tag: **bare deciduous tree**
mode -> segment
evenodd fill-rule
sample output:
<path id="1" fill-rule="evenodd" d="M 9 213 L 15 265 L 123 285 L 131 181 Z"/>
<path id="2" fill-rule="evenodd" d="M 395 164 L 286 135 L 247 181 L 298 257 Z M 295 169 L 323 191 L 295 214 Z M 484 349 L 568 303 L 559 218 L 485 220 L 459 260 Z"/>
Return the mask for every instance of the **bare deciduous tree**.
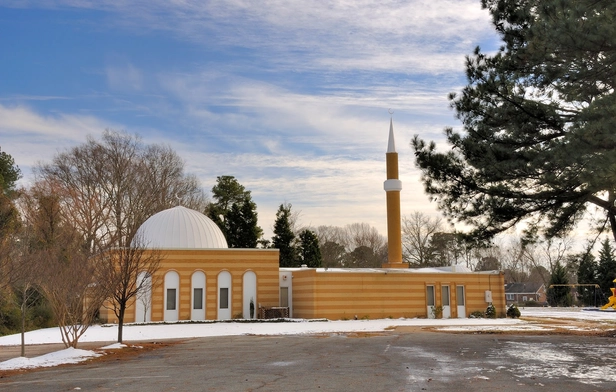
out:
<path id="1" fill-rule="evenodd" d="M 51 163 L 39 166 L 36 170 L 38 183 L 54 184 L 54 194 L 58 196 L 59 215 L 72 223 L 80 235 L 89 254 L 97 257 L 88 257 L 82 260 L 86 269 L 94 262 L 96 269 L 96 288 L 111 295 L 111 307 L 119 320 L 118 341 L 122 342 L 122 329 L 127 305 L 141 288 L 137 278 L 141 272 L 154 277 L 161 257 L 159 253 L 145 249 L 135 236 L 138 229 L 147 218 L 160 211 L 178 204 L 180 198 L 184 205 L 203 212 L 207 204 L 205 193 L 194 176 L 185 174 L 183 161 L 170 147 L 159 145 L 145 145 L 138 136 L 125 133 L 106 130 L 100 139 L 89 137 L 86 143 L 56 155 Z"/>
<path id="2" fill-rule="evenodd" d="M 62 340 L 66 347 L 77 347 L 78 340 L 95 320 L 107 294 L 104 287 L 97 285 L 92 279 L 95 272 L 94 260 L 90 258 L 79 247 L 74 238 L 65 238 L 65 246 L 56 246 L 37 253 L 38 258 L 39 271 L 44 274 L 39 284 L 45 296 L 49 302 L 61 331 Z M 74 242 L 67 247 L 66 242 Z"/>
<path id="3" fill-rule="evenodd" d="M 433 256 L 433 249 L 431 245 L 431 239 L 434 234 L 442 231 L 443 221 L 442 217 L 430 217 L 420 212 L 415 212 L 408 216 L 403 217 L 402 222 L 402 234 L 403 260 L 412 266 L 417 267 L 421 267 L 429 265 Z"/>
<path id="4" fill-rule="evenodd" d="M 386 239 L 373 227 L 366 223 L 353 223 L 343 227 L 329 226 L 319 226 L 313 230 L 319 239 L 320 248 L 323 259 L 323 266 L 332 267 L 380 267 L 386 259 Z"/>
<path id="5" fill-rule="evenodd" d="M 157 286 L 156 274 L 163 256 L 160 250 L 146 248 L 138 234 L 133 238 L 133 242 L 130 247 L 116 248 L 97 256 L 95 264 L 97 268 L 96 275 L 96 282 L 103 287 L 110 296 L 111 300 L 108 304 L 118 319 L 118 342 L 121 343 L 123 339 L 123 328 L 126 310 L 130 301 L 137 298 L 138 294 L 149 288 L 151 290 Z M 140 274 L 145 274 L 150 279 L 139 279 Z"/>
<path id="6" fill-rule="evenodd" d="M 38 292 L 38 287 L 37 283 L 40 277 L 36 262 L 32 260 L 31 256 L 25 246 L 22 246 L 23 241 L 19 241 L 19 244 L 11 260 L 12 267 L 11 269 L 12 275 L 12 280 L 10 296 L 14 300 L 20 311 L 21 320 L 20 324 L 21 344 L 21 356 L 25 358 L 25 337 L 27 312 Z M 22 239 L 27 237 L 22 235 Z"/>
<path id="7" fill-rule="evenodd" d="M 184 173 L 184 163 L 170 147 L 158 145 L 144 145 L 139 137 L 122 132 L 106 130 L 100 140 L 89 137 L 86 143 L 59 154 L 50 163 L 36 167 L 37 178 L 55 182 L 58 192 L 62 197 L 60 201 L 64 210 L 70 210 L 71 219 L 82 234 L 92 253 L 99 253 L 111 247 L 122 247 L 129 246 L 137 230 L 146 219 L 157 212 L 176 205 L 179 197 L 187 207 L 203 211 L 207 203 L 205 194 L 195 177 Z"/>
<path id="8" fill-rule="evenodd" d="M 29 268 L 36 273 L 36 284 L 44 294 L 50 305 L 61 332 L 62 339 L 66 347 L 77 347 L 78 341 L 94 320 L 107 294 L 104 287 L 95 284 L 93 280 L 95 265 L 81 234 L 62 213 L 60 197 L 52 183 L 40 181 L 31 190 L 23 195 L 22 202 L 24 219 L 30 234 L 24 238 Z"/>
<path id="9" fill-rule="evenodd" d="M 327 268 L 331 268 L 342 267 L 343 265 L 344 258 L 347 252 L 346 247 L 347 242 L 346 235 L 343 228 L 335 226 L 327 226 L 323 225 L 312 229 L 318 237 L 323 261 L 322 265 Z"/>

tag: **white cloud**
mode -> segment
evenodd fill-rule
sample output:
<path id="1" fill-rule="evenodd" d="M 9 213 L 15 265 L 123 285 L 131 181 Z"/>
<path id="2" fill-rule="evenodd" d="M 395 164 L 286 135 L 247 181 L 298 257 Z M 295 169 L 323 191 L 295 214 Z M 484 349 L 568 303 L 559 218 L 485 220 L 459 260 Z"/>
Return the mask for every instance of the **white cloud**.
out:
<path id="1" fill-rule="evenodd" d="M 29 173 L 30 168 L 40 161 L 48 161 L 59 151 L 85 141 L 88 135 L 99 135 L 104 129 L 113 126 L 95 117 L 70 114 L 63 114 L 43 115 L 25 106 L 5 106 L 0 104 L 0 130 L 2 150 L 10 154 L 26 177 Z"/>
<path id="2" fill-rule="evenodd" d="M 233 175 L 252 192 L 259 207 L 260 224 L 268 231 L 279 203 L 290 202 L 301 212 L 304 225 L 342 225 L 360 221 L 369 223 L 384 233 L 385 193 L 382 188 L 389 116 L 386 109 L 394 108 L 394 123 L 401 161 L 403 215 L 415 210 L 434 211 L 423 192 L 408 144 L 413 134 L 442 141 L 442 126 L 455 123 L 447 106 L 446 95 L 463 75 L 463 57 L 479 41 L 492 36 L 487 13 L 481 9 L 478 0 L 439 0 L 391 1 L 343 0 L 334 2 L 219 0 L 215 1 L 167 0 L 112 1 L 108 0 L 51 0 L 43 4 L 26 1 L 3 5 L 27 7 L 102 9 L 103 19 L 80 19 L 80 28 L 89 23 L 96 32 L 111 29 L 142 36 L 163 34 L 192 45 L 190 50 L 208 52 L 207 58 L 169 68 L 158 63 L 156 72 L 128 54 L 103 55 L 108 60 L 99 73 L 108 89 L 84 107 L 100 117 L 71 114 L 83 109 L 61 107 L 65 114 L 50 115 L 24 107 L 0 107 L 0 131 L 3 141 L 20 165 L 51 159 L 57 151 L 84 141 L 87 134 L 99 135 L 105 127 L 140 132 L 147 142 L 167 142 L 186 160 L 189 172 L 195 172 L 209 190 L 218 175 Z M 125 122 L 122 127 L 109 123 L 103 116 Z"/>
<path id="3" fill-rule="evenodd" d="M 142 72 L 132 64 L 127 64 L 120 66 L 108 66 L 106 69 L 106 74 L 108 86 L 113 90 L 126 91 L 140 91 L 143 87 L 143 79 Z"/>
<path id="4" fill-rule="evenodd" d="M 314 2 L 281 0 L 257 1 L 235 0 L 191 1 L 148 0 L 125 2 L 106 0 L 55 0 L 43 4 L 26 1 L 12 5 L 57 8 L 69 7 L 105 10 L 108 14 L 104 26 L 128 29 L 140 34 L 148 30 L 168 31 L 183 40 L 187 40 L 199 46 L 226 51 L 231 47 L 252 50 L 248 55 L 258 57 L 260 61 L 295 71 L 314 69 L 336 71 L 361 69 L 374 71 L 440 73 L 458 69 L 464 54 L 470 52 L 476 43 L 485 39 L 492 40 L 496 37 L 490 25 L 488 12 L 481 9 L 479 0 L 426 0 L 404 1 L 349 0 Z M 452 55 L 458 59 L 452 61 Z"/>

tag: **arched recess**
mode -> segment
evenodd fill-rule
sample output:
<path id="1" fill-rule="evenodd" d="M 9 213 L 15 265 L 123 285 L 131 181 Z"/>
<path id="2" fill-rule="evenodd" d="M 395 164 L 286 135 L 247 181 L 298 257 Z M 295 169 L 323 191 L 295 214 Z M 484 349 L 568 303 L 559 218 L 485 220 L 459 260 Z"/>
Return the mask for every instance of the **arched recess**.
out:
<path id="1" fill-rule="evenodd" d="M 206 291 L 206 277 L 204 272 L 200 271 L 195 271 L 192 276 L 191 305 L 191 320 L 205 320 L 206 310 L 206 303 L 205 299 Z"/>
<path id="2" fill-rule="evenodd" d="M 218 288 L 217 319 L 222 320 L 231 319 L 232 311 L 231 307 L 232 293 L 231 294 L 232 287 L 232 283 L 231 274 L 227 271 L 223 271 L 219 273 L 217 281 L 218 283 Z"/>
<path id="3" fill-rule="evenodd" d="M 257 281 L 256 274 L 252 271 L 247 271 L 243 277 L 243 318 L 248 319 L 253 319 L 257 318 Z M 251 300 L 252 302 L 252 313 L 251 310 Z"/>
<path id="4" fill-rule="evenodd" d="M 152 279 L 150 274 L 142 270 L 137 277 L 137 287 L 141 287 L 140 288 L 136 295 L 135 314 L 135 322 L 151 322 L 152 289 Z"/>
<path id="5" fill-rule="evenodd" d="M 170 271 L 165 274 L 164 285 L 164 321 L 177 321 L 179 318 L 179 276 L 177 272 L 173 271 Z"/>

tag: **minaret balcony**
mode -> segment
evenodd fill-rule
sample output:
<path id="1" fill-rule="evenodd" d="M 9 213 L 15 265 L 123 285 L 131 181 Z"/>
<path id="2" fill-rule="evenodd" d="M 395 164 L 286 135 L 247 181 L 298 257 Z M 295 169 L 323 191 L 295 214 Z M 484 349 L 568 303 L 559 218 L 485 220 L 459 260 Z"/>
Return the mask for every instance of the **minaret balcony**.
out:
<path id="1" fill-rule="evenodd" d="M 402 189 L 402 184 L 400 180 L 396 179 L 389 179 L 384 182 L 384 190 L 387 191 L 401 191 Z"/>

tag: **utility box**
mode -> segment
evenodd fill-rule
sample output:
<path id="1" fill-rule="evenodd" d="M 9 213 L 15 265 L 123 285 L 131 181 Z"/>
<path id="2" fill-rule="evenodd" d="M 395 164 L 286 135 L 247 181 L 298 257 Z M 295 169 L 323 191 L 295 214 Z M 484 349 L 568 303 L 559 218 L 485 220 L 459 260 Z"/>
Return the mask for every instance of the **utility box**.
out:
<path id="1" fill-rule="evenodd" d="M 493 302 L 492 297 L 492 292 L 490 290 L 486 290 L 485 293 L 485 302 L 487 303 L 491 303 Z"/>

